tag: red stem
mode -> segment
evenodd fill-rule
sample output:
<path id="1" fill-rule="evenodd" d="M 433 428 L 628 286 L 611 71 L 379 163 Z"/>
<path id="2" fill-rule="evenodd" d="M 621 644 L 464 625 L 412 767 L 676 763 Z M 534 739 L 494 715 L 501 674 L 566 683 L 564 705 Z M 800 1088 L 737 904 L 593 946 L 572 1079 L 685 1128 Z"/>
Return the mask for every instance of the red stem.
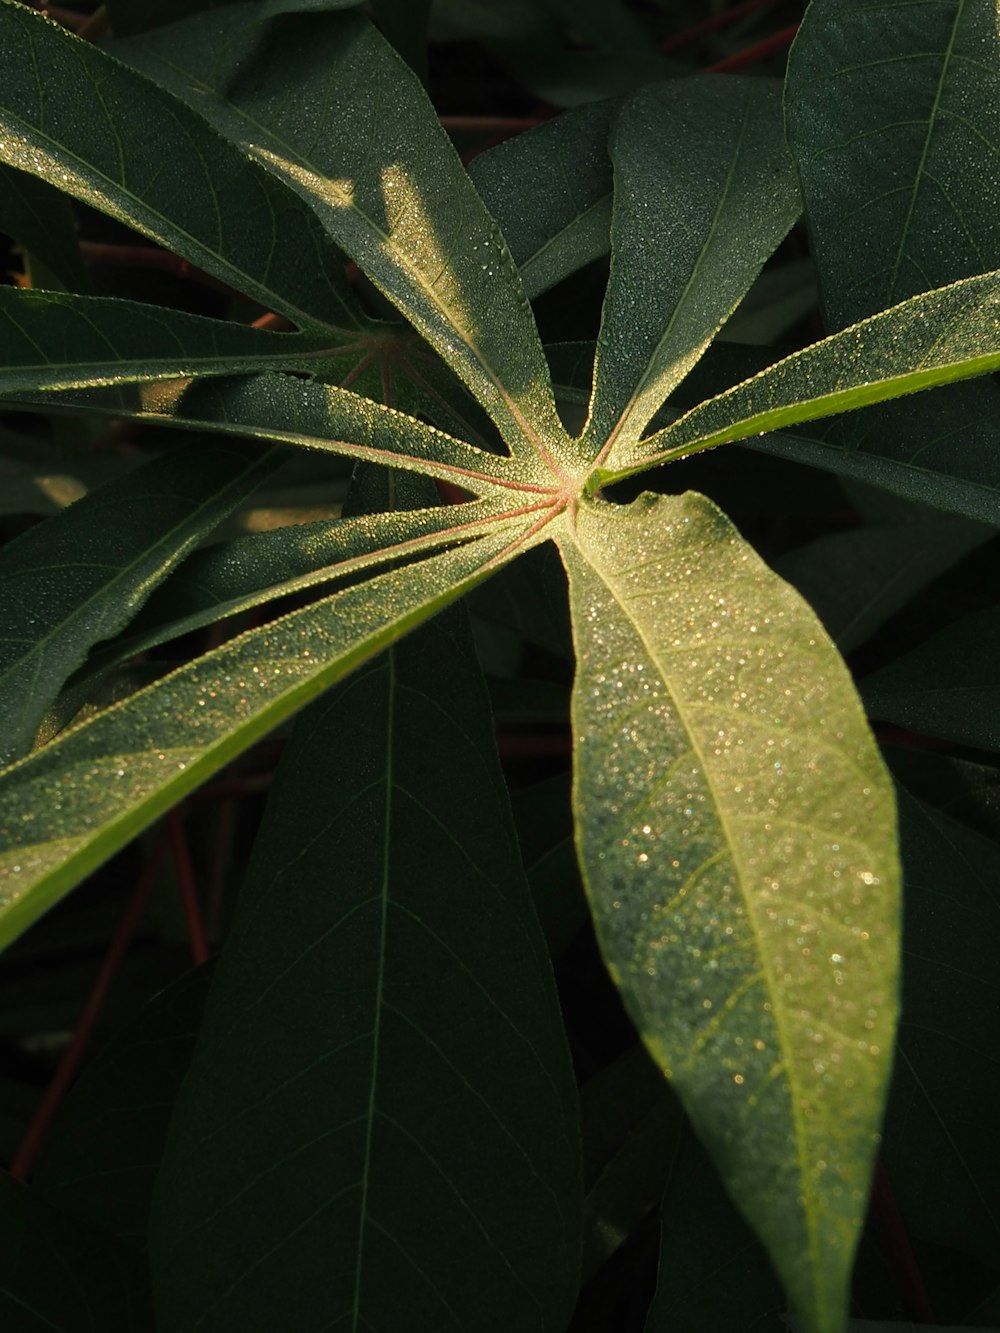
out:
<path id="1" fill-rule="evenodd" d="M 168 814 L 166 821 L 172 854 L 175 864 L 193 960 L 198 965 L 208 960 L 209 953 L 185 829 L 176 808 Z"/>
<path id="2" fill-rule="evenodd" d="M 166 833 L 161 833 L 130 897 L 94 982 L 79 1022 L 18 1148 L 10 1168 L 11 1175 L 22 1181 L 27 1179 L 50 1129 L 52 1121 L 83 1059 L 106 1001 L 108 993 L 144 911 L 167 847 Z"/>
<path id="3" fill-rule="evenodd" d="M 752 64 L 774 52 L 790 46 L 800 25 L 794 24 L 747 49 L 707 67 L 707 72 L 721 73 L 734 71 Z"/>

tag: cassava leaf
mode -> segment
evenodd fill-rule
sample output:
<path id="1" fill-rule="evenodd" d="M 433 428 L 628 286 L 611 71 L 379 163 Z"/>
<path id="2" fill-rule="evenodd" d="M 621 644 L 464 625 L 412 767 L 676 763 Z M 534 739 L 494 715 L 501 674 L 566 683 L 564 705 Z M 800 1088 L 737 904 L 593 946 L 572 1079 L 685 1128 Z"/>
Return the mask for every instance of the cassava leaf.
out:
<path id="1" fill-rule="evenodd" d="M 0 6 L 0 161 L 38 176 L 125 223 L 303 327 L 357 329 L 359 321 L 347 292 L 339 258 L 312 213 L 286 187 L 211 129 L 202 118 L 151 81 L 27 7 L 5 0 Z"/>
<path id="2" fill-rule="evenodd" d="M 984 749 L 1000 750 L 1000 690 L 997 683 L 996 663 L 1000 640 L 1000 607 L 995 606 L 963 617 L 863 680 L 861 688 L 869 713 L 877 719 L 890 722 L 917 732 Z"/>
<path id="3" fill-rule="evenodd" d="M 354 575 L 361 571 L 453 543 L 457 533 L 471 539 L 509 516 L 495 500 L 462 505 L 355 517 L 286 526 L 273 531 L 235 538 L 193 553 L 153 595 L 123 635 L 87 660 L 86 673 L 101 670 L 221 619 L 272 600 Z"/>
<path id="4" fill-rule="evenodd" d="M 324 351 L 322 335 L 276 333 L 130 301 L 0 287 L 0 394 L 82 388 L 106 384 L 174 379 L 192 376 L 248 374 L 260 370 L 319 371 Z"/>
<path id="5" fill-rule="evenodd" d="M 227 945 L 220 959 L 194 1061 L 176 1109 L 154 1204 L 151 1249 L 160 1333 L 208 1322 L 217 1333 L 258 1326 L 327 1327 L 562 1331 L 576 1296 L 580 1221 L 576 1094 L 548 961 L 517 856 L 487 703 L 467 628 L 455 608 L 378 658 L 303 714 L 281 762 Z M 288 1237 L 295 1260 L 276 1240 Z"/>
<path id="6" fill-rule="evenodd" d="M 615 116 L 609 144 L 615 175 L 611 270 L 596 351 L 593 394 L 586 436 L 590 452 L 612 460 L 635 444 L 653 414 L 700 356 L 797 217 L 800 209 L 794 168 L 784 144 L 779 86 L 769 80 L 706 76 L 695 80 L 675 80 L 645 89 L 628 100 Z"/>
<path id="7" fill-rule="evenodd" d="M 211 530 L 285 460 L 286 450 L 236 444 L 183 449 L 166 455 L 94 491 L 58 515 L 6 545 L 0 553 L 0 760 L 6 763 L 27 751 L 43 716 L 64 682 L 83 661 L 92 645 L 121 631 L 156 586 Z"/>
<path id="8" fill-rule="evenodd" d="M 474 185 L 506 238 L 526 295 L 532 299 L 609 250 L 613 183 L 607 141 L 613 106 L 612 102 L 596 102 L 575 108 L 474 158 L 468 169 Z"/>
<path id="9" fill-rule="evenodd" d="M 1000 219 L 992 195 L 1000 137 L 1000 77 L 995 6 L 988 0 L 953 0 L 900 11 L 884 3 L 826 0 L 809 8 L 789 59 L 785 96 L 789 144 L 799 170 L 827 326 L 836 329 L 911 295 L 1000 266 Z M 1000 483 L 1000 390 L 988 379 L 943 390 L 931 398 L 883 405 L 824 425 L 816 445 L 797 438 L 765 437 L 760 447 L 854 476 L 945 509 L 997 522 L 996 492 Z M 877 59 L 857 60 L 858 49 L 877 39 Z"/>
<path id="10" fill-rule="evenodd" d="M 618 467 L 600 474 L 605 483 L 692 451 L 759 434 L 989 372 L 1000 365 L 1000 274 L 994 271 L 914 297 L 798 352 L 695 408 L 617 458 Z"/>
<path id="11" fill-rule="evenodd" d="M 989 0 L 953 0 L 909 8 L 903 22 L 891 0 L 824 0 L 808 8 L 789 59 L 786 93 L 789 144 L 797 160 L 828 325 L 835 330 L 928 289 L 1000 267 L 1000 229 L 995 196 L 996 161 L 1000 150 L 1000 78 L 996 6 Z"/>
<path id="12" fill-rule="evenodd" d="M 328 686 L 457 597 L 526 545 L 543 538 L 521 518 L 454 550 L 434 555 L 415 565 L 388 572 L 236 638 L 77 727 L 0 774 L 0 943 L 8 943 L 94 868 L 200 782 Z"/>
<path id="13" fill-rule="evenodd" d="M 544 450 L 541 436 L 561 436 L 544 357 L 516 268 L 497 225 L 485 209 L 417 78 L 369 21 L 351 14 L 303 16 L 272 40 L 273 29 L 256 25 L 244 6 L 230 6 L 144 37 L 129 55 L 190 102 L 222 132 L 301 196 L 329 233 L 447 361 L 497 422 L 511 445 Z M 238 74 L 219 83 L 217 50 L 225 51 L 224 74 L 239 60 Z M 286 96 L 290 80 L 298 90 L 295 99 Z"/>
<path id="14" fill-rule="evenodd" d="M 805 603 L 765 567 L 712 503 L 690 493 L 681 497 L 643 497 L 627 509 L 581 505 L 574 540 L 563 538 L 580 669 L 574 693 L 575 789 L 578 846 L 603 952 L 644 1039 L 678 1092 L 732 1195 L 765 1243 L 794 1303 L 814 1333 L 841 1330 L 853 1253 L 860 1229 L 889 1070 L 897 1000 L 898 883 L 892 791 L 843 663 Z"/>
<path id="15" fill-rule="evenodd" d="M 18 407 L 49 410 L 55 407 L 134 419 L 151 423 L 290 444 L 415 471 L 477 493 L 502 495 L 529 504 L 550 494 L 552 489 L 537 480 L 537 472 L 516 460 L 490 453 L 429 427 L 410 416 L 345 389 L 278 374 L 260 375 L 138 387 L 133 390 L 102 389 L 17 397 Z"/>

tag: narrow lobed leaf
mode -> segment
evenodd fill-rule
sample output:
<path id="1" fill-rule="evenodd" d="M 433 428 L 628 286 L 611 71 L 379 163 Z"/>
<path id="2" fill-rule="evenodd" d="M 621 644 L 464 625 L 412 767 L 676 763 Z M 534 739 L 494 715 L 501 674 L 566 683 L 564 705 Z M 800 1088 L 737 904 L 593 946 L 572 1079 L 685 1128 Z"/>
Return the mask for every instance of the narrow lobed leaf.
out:
<path id="1" fill-rule="evenodd" d="M 129 622 L 155 587 L 220 522 L 287 458 L 286 451 L 235 444 L 177 450 L 93 491 L 61 513 L 32 528 L 0 550 L 0 763 L 8 763 L 28 750 L 40 722 L 64 682 L 83 661 L 92 645 L 117 633 Z"/>
<path id="2" fill-rule="evenodd" d="M 457 597 L 527 545 L 544 538 L 544 530 L 519 517 L 510 524 L 457 549 L 428 557 L 416 566 L 391 571 L 294 612 L 261 629 L 249 631 L 86 722 L 0 774 L 0 945 L 16 937 L 81 879 L 189 791 L 332 683 Z"/>
<path id="3" fill-rule="evenodd" d="M 273 176 L 265 172 L 168 92 L 33 10 L 11 0 L 1 0 L 0 15 L 0 161 L 29 172 L 127 224 L 302 327 L 357 329 L 358 321 L 337 256 L 313 215 Z"/>
<path id="4" fill-rule="evenodd" d="M 578 847 L 604 956 L 645 1041 L 670 1077 L 734 1199 L 764 1241 L 810 1333 L 840 1333 L 889 1074 L 896 1012 L 899 897 L 892 791 L 846 669 L 809 607 L 768 569 L 710 501 L 691 493 L 680 497 L 642 497 L 626 510 L 591 501 L 580 507 L 575 540 L 563 538 L 579 663 L 573 706 Z"/>
<path id="5" fill-rule="evenodd" d="M 612 464 L 635 443 L 658 407 L 697 360 L 798 216 L 800 208 L 794 168 L 784 143 L 779 85 L 768 80 L 708 76 L 651 86 L 630 98 L 616 114 L 609 143 L 615 175 L 611 270 L 596 351 L 593 393 L 586 437 L 591 455 L 599 450 Z"/>
<path id="6" fill-rule="evenodd" d="M 911 299 L 799 351 L 683 415 L 671 425 L 644 440 L 618 460 L 619 467 L 599 474 L 604 484 L 690 452 L 826 416 L 986 373 L 1000 366 L 1000 271 L 966 279 Z"/>
<path id="7" fill-rule="evenodd" d="M 264 370 L 318 370 L 327 351 L 328 335 L 277 333 L 131 301 L 0 287 L 0 395 L 213 375 L 238 375 Z"/>
<path id="8" fill-rule="evenodd" d="M 320 219 L 333 240 L 346 251 L 452 367 L 495 420 L 511 445 L 539 452 L 547 435 L 562 436 L 534 320 L 503 235 L 481 202 L 418 79 L 369 21 L 352 14 L 311 15 L 280 29 L 262 26 L 250 6 L 235 5 L 147 35 L 131 55 L 294 191 Z M 286 95 L 290 83 L 298 89 L 295 99 Z"/>

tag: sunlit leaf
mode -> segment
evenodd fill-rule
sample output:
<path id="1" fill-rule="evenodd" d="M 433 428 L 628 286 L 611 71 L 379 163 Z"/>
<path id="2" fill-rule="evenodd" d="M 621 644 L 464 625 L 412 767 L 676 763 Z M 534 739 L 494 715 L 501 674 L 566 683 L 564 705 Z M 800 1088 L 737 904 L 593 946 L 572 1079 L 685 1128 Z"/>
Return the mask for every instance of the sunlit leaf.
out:
<path id="1" fill-rule="evenodd" d="M 0 14 L 0 161 L 42 177 L 88 204 L 112 215 L 303 327 L 357 328 L 358 321 L 348 297 L 338 255 L 330 248 L 316 219 L 285 187 L 212 130 L 203 119 L 152 82 L 27 7 L 3 0 Z"/>
<path id="2" fill-rule="evenodd" d="M 151 1243 L 161 1333 L 209 1320 L 218 1332 L 261 1324 L 302 1328 L 357 1323 L 358 1327 L 562 1331 L 576 1296 L 580 1213 L 575 1091 L 549 966 L 518 858 L 492 736 L 492 724 L 468 631 L 452 610 L 366 667 L 302 715 L 281 763 L 227 945 L 220 960 L 196 1054 L 179 1101 L 157 1189 Z M 275 1240 L 294 1245 L 294 1261 Z"/>
<path id="3" fill-rule="evenodd" d="M 636 441 L 654 413 L 703 352 L 799 214 L 795 172 L 784 143 L 778 83 L 721 77 L 660 83 L 633 96 L 615 116 L 609 144 L 615 175 L 611 271 L 596 352 L 593 396 L 587 434 L 590 450 L 614 461 Z"/>
<path id="4" fill-rule="evenodd" d="M 701 449 L 860 407 L 991 371 L 1000 365 L 1000 273 L 987 273 L 917 296 L 792 355 L 694 409 L 618 458 L 619 470 L 603 474 L 604 481 Z"/>
<path id="5" fill-rule="evenodd" d="M 101 862 L 203 780 L 332 683 L 457 597 L 516 551 L 523 518 L 455 550 L 431 556 L 418 565 L 388 572 L 242 635 L 69 732 L 0 774 L 0 943 L 9 942 Z"/>
<path id="6" fill-rule="evenodd" d="M 578 846 L 605 959 L 647 1044 L 672 1081 L 731 1193 L 767 1246 L 795 1304 L 814 1333 L 841 1330 L 852 1258 L 862 1220 L 890 1063 L 895 1014 L 899 906 L 892 792 L 845 668 L 809 608 L 758 559 L 713 504 L 692 494 L 677 498 L 642 497 L 627 509 L 581 506 L 574 542 L 563 539 L 580 669 L 574 694 L 575 784 Z"/>
<path id="7" fill-rule="evenodd" d="M 560 433 L 543 355 L 515 265 L 495 221 L 485 209 L 417 78 L 368 20 L 349 15 L 314 15 L 272 41 L 267 28 L 251 26 L 241 5 L 200 16 L 180 28 L 147 35 L 141 48 L 144 65 L 307 201 L 329 233 L 451 365 L 513 443 L 538 449 L 547 433 Z M 219 88 L 215 51 L 226 49 L 225 71 L 239 57 L 241 72 Z M 290 79 L 295 82 L 296 98 L 286 95 Z"/>

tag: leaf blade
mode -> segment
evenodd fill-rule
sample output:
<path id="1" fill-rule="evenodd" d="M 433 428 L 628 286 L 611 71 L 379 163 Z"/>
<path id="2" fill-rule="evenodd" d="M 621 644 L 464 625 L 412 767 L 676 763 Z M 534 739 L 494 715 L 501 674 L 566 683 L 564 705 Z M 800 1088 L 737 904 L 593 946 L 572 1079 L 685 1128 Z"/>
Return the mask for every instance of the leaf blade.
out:
<path id="1" fill-rule="evenodd" d="M 606 958 L 649 1047 L 670 1075 L 730 1191 L 766 1243 L 794 1301 L 816 1330 L 840 1330 L 886 1086 L 895 1018 L 898 885 L 891 791 L 845 670 L 809 609 L 764 567 L 710 502 L 692 496 L 639 499 L 636 510 L 581 512 L 577 547 L 564 540 L 581 669 L 574 692 L 578 846 Z M 849 986 L 836 988 L 842 963 Z"/>
<path id="2" fill-rule="evenodd" d="M 0 620 L 0 762 L 7 763 L 27 751 L 45 713 L 68 676 L 82 664 L 92 645 L 115 634 L 132 618 L 153 589 L 224 518 L 284 461 L 284 450 L 260 451 L 257 447 L 201 448 L 168 454 L 90 493 L 71 507 L 7 544 L 0 553 L 0 590 L 4 596 Z"/>
<path id="3" fill-rule="evenodd" d="M 409 567 L 384 574 L 286 616 L 266 628 L 248 632 L 105 711 L 0 774 L 0 943 L 11 941 L 82 878 L 183 795 L 324 688 L 465 591 L 514 554 L 519 545 L 545 539 L 515 520 L 512 530 L 499 531 Z"/>
<path id="4" fill-rule="evenodd" d="M 612 225 L 612 266 L 597 344 L 590 416 L 585 436 L 592 450 L 611 457 L 633 445 L 656 410 L 699 357 L 798 215 L 799 203 L 793 167 L 784 144 L 778 87 L 768 81 L 709 76 L 652 86 L 629 99 L 615 117 L 609 144 L 615 172 L 615 198 Z"/>
<path id="5" fill-rule="evenodd" d="M 357 329 L 358 323 L 336 255 L 332 254 L 316 221 L 283 186 L 223 140 L 186 106 L 126 66 L 27 7 L 5 0 L 0 9 L 0 161 L 55 182 L 60 189 L 122 221 L 304 327 Z M 240 201 L 239 215 L 224 222 L 229 196 Z M 199 169 L 203 190 L 192 189 L 191 165 Z M 45 84 L 37 83 L 36 71 L 45 70 Z"/>

